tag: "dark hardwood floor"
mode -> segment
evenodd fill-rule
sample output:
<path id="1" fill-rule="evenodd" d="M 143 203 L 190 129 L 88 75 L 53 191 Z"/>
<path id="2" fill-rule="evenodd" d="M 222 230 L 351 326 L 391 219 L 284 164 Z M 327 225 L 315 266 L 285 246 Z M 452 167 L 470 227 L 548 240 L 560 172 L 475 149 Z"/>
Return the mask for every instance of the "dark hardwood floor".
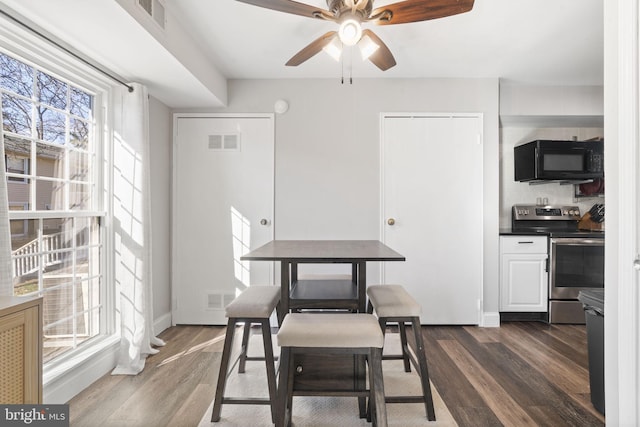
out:
<path id="1" fill-rule="evenodd" d="M 586 329 L 577 325 L 550 325 L 534 322 L 503 323 L 500 328 L 486 328 L 451 326 L 423 327 L 431 380 L 460 426 L 604 426 L 604 417 L 593 408 L 590 400 Z M 178 326 L 164 331 L 160 336 L 168 343 L 159 353 L 148 358 L 145 370 L 137 376 L 105 376 L 70 401 L 70 425 L 75 426 L 172 426 L 196 426 L 213 398 L 224 333 L 224 327 Z"/>

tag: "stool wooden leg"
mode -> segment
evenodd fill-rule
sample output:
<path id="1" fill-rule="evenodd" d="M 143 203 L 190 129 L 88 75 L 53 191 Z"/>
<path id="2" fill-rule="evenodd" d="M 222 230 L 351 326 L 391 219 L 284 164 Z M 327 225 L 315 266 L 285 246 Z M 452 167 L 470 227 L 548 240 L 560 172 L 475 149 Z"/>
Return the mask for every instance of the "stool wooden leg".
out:
<path id="1" fill-rule="evenodd" d="M 230 318 L 228 322 L 223 349 L 216 390 L 211 421 L 216 422 L 220 420 L 221 407 L 226 385 L 227 373 L 229 361 L 231 356 L 232 346 L 235 330 L 236 319 Z"/>
<path id="2" fill-rule="evenodd" d="M 248 346 L 249 340 L 251 333 L 251 322 L 245 320 L 243 331 L 241 351 L 239 358 L 239 362 L 238 371 L 240 373 L 245 373 L 245 369 L 246 361 L 248 353 Z"/>
<path id="3" fill-rule="evenodd" d="M 283 307 L 280 301 L 276 306 L 276 316 L 278 320 L 278 327 L 281 326 L 282 320 L 280 319 L 283 319 L 286 313 L 283 311 Z"/>
<path id="4" fill-rule="evenodd" d="M 266 319 L 261 322 L 263 339 L 265 360 L 270 402 L 271 413 L 272 417 L 272 422 L 276 424 L 277 404 L 277 393 L 275 369 L 275 364 L 273 352 L 270 323 L 268 319 Z"/>
<path id="5" fill-rule="evenodd" d="M 409 351 L 407 342 L 406 331 L 406 326 L 404 321 L 399 321 L 398 323 L 401 342 L 402 353 L 404 365 L 405 372 L 411 372 L 411 365 L 409 355 Z"/>
<path id="6" fill-rule="evenodd" d="M 416 347 L 416 356 L 417 356 L 420 369 L 420 375 L 426 411 L 428 420 L 432 421 L 436 420 L 432 396 L 429 377 L 426 357 L 420 323 L 418 317 L 412 317 L 412 328 L 414 332 Z"/>
<path id="7" fill-rule="evenodd" d="M 372 425 L 376 427 L 387 427 L 387 419 L 385 399 L 384 385 L 382 367 L 382 348 L 371 348 L 369 354 L 369 378 L 371 398 L 370 397 L 371 409 Z"/>
<path id="8" fill-rule="evenodd" d="M 354 372 L 356 381 L 356 390 L 366 390 L 366 355 L 355 355 L 355 368 Z M 358 397 L 359 415 L 360 418 L 367 418 L 367 402 L 365 397 Z"/>
<path id="9" fill-rule="evenodd" d="M 282 347 L 279 360 L 280 362 L 280 370 L 278 382 L 277 393 L 276 427 L 282 427 L 290 425 L 291 421 L 291 407 L 293 388 L 293 361 L 290 347 Z"/>
<path id="10" fill-rule="evenodd" d="M 359 398 L 360 408 L 360 418 L 364 418 L 366 414 L 367 421 L 371 422 L 371 408 L 367 408 L 365 407 L 363 408 L 362 400 L 363 399 Z M 380 326 L 383 338 L 383 340 L 385 336 L 387 323 L 385 318 L 378 318 L 378 322 Z M 369 309 L 373 310 L 373 308 L 370 302 L 369 303 Z M 363 410 L 364 408 L 365 412 L 363 414 Z M 368 314 L 371 314 L 372 310 L 371 312 Z"/>

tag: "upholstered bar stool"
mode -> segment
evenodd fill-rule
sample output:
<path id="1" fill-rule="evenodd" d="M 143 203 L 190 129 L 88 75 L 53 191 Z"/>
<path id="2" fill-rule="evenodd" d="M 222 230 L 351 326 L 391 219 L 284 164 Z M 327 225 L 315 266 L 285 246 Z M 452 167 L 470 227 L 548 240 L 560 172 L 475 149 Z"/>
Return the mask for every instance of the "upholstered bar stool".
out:
<path id="1" fill-rule="evenodd" d="M 373 426 L 387 427 L 387 420 L 381 362 L 382 349 L 384 338 L 375 316 L 365 313 L 290 313 L 284 319 L 277 335 L 277 343 L 281 347 L 280 366 L 280 374 L 278 386 L 278 427 L 291 425 L 293 396 L 355 396 L 359 398 L 369 398 Z M 357 378 L 364 377 L 364 372 L 360 371 L 359 363 L 354 363 L 356 379 L 352 390 L 300 390 L 294 387 L 295 355 L 353 355 L 366 358 L 369 368 L 369 389 Z"/>
<path id="2" fill-rule="evenodd" d="M 388 323 L 397 323 L 400 335 L 402 354 L 383 354 L 383 360 L 392 359 L 403 359 L 405 371 L 410 372 L 412 362 L 420 377 L 422 389 L 422 396 L 386 396 L 386 403 L 424 403 L 428 420 L 435 421 L 435 415 L 429 378 L 427 363 L 419 318 L 421 310 L 419 303 L 400 285 L 375 285 L 367 287 L 367 292 L 369 299 L 367 311 L 371 313 L 375 310 L 384 336 Z M 407 324 L 411 325 L 414 335 L 416 347 L 412 353 L 407 342 L 406 329 Z"/>
<path id="3" fill-rule="evenodd" d="M 275 309 L 279 309 L 280 293 L 280 288 L 276 286 L 253 286 L 248 288 L 226 306 L 225 310 L 228 320 L 212 414 L 211 422 L 216 422 L 220 420 L 222 404 L 247 404 L 254 405 L 259 404 L 270 405 L 272 422 L 276 423 L 276 376 L 271 334 L 271 327 L 269 318 Z M 245 362 L 254 360 L 265 361 L 269 394 L 269 398 L 245 397 L 225 397 L 225 389 L 228 376 L 233 370 L 233 366 L 239 361 L 239 373 L 244 372 Z M 264 357 L 247 357 L 249 337 L 252 324 L 260 324 L 262 335 L 264 351 Z M 229 366 L 236 326 L 240 322 L 244 322 L 242 345 L 240 353 L 230 370 Z"/>

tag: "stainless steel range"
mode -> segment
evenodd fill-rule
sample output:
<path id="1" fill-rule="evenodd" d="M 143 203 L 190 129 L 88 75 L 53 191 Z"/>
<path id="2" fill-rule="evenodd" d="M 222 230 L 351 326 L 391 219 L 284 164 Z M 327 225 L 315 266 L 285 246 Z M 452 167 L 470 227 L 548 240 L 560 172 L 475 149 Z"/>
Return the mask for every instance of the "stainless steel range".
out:
<path id="1" fill-rule="evenodd" d="M 556 206 L 514 205 L 512 212 L 512 232 L 549 234 L 549 323 L 569 323 L 584 324 L 585 320 L 582 304 L 577 300 L 578 294 L 583 289 L 604 288 L 604 231 L 578 231 L 578 223 L 581 218 L 579 206 Z"/>

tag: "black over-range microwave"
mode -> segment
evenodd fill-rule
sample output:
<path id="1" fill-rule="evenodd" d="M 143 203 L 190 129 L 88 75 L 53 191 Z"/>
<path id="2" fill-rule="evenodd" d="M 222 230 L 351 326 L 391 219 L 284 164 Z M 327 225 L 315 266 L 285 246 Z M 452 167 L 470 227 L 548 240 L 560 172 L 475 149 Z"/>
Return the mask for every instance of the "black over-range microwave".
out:
<path id="1" fill-rule="evenodd" d="M 584 180 L 604 177 L 604 141 L 569 141 L 547 140 L 536 140 L 514 147 L 515 181 L 554 180 Z"/>

